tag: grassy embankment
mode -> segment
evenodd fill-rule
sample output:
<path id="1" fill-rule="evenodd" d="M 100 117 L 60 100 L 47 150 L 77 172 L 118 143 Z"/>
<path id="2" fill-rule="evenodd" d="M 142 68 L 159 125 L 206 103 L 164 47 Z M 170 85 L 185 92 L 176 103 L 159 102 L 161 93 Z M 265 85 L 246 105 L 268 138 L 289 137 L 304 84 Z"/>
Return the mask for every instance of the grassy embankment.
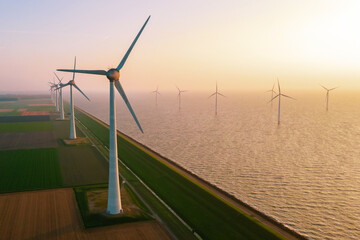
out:
<path id="1" fill-rule="evenodd" d="M 278 235 L 241 211 L 236 209 L 182 175 L 168 167 L 157 159 L 121 137 L 118 135 L 118 149 L 120 159 L 154 191 L 159 196 L 204 239 L 281 239 L 282 237 Z M 108 128 L 81 112 L 77 110 L 76 113 L 77 117 L 97 138 L 101 140 L 104 145 L 108 146 Z M 123 168 L 120 168 L 121 173 Z M 129 174 L 126 178 L 130 177 Z"/>

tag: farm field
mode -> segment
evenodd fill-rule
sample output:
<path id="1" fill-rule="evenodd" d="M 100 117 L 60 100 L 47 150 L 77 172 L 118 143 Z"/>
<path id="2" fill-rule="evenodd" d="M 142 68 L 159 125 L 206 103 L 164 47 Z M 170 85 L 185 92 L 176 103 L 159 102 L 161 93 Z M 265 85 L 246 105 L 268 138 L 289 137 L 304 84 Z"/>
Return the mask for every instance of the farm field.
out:
<path id="1" fill-rule="evenodd" d="M 62 186 L 62 182 L 59 163 L 58 161 L 57 150 L 53 147 L 48 149 L 41 149 L 19 150 L 0 151 L 0 192 L 9 192 L 29 190 L 49 188 L 56 188 Z"/>
<path id="2" fill-rule="evenodd" d="M 21 239 L 62 239 L 66 240 L 71 239 L 105 239 L 119 239 L 123 240 L 144 239 L 152 240 L 165 239 L 163 240 L 171 239 L 167 233 L 157 221 L 148 221 L 135 223 L 115 225 L 98 228 L 83 229 L 80 216 L 76 206 L 76 202 L 73 190 L 69 188 L 67 189 L 61 189 L 37 191 L 20 193 L 0 194 L 0 211 L 2 214 L 0 218 L 0 239 L 12 239 L 16 240 Z"/>
<path id="3" fill-rule="evenodd" d="M 96 149 L 89 145 L 85 146 L 58 146 L 59 159 L 63 182 L 64 186 L 75 186 L 92 184 L 103 183 L 107 183 L 108 179 L 108 165 Z"/>
<path id="4" fill-rule="evenodd" d="M 153 157 L 129 142 L 120 136 L 118 136 L 118 144 L 119 158 L 134 172 L 182 218 L 202 237 L 209 239 L 277 239 L 282 238 L 262 225 L 256 220 L 237 210 L 180 174 L 171 169 Z M 106 138 L 107 128 L 95 120 L 77 110 L 78 119 L 85 125 L 101 140 L 107 145 L 108 141 Z"/>
<path id="5" fill-rule="evenodd" d="M 50 121 L 45 121 L 43 122 L 14 122 L 4 123 L 0 123 L 0 132 L 20 132 L 39 131 L 48 131 L 52 130 L 52 125 Z"/>
<path id="6" fill-rule="evenodd" d="M 41 131 L 39 132 L 14 132 L 0 133 L 0 151 L 3 150 L 29 149 L 44 148 L 56 148 L 57 144 L 54 138 L 52 131 Z"/>

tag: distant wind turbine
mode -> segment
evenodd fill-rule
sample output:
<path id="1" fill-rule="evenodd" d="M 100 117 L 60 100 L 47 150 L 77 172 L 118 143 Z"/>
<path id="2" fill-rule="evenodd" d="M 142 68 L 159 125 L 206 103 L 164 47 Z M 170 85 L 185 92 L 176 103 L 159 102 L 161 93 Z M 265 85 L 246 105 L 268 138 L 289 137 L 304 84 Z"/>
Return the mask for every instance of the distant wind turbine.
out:
<path id="1" fill-rule="evenodd" d="M 280 125 L 280 110 L 281 96 L 293 99 L 295 100 L 295 99 L 291 97 L 281 93 L 280 85 L 279 83 L 279 79 L 278 82 L 278 89 L 279 93 L 269 101 L 271 102 L 278 97 L 279 97 L 278 104 L 278 125 Z"/>
<path id="2" fill-rule="evenodd" d="M 59 111 L 58 96 L 57 91 L 58 93 L 57 87 L 58 89 L 59 85 L 55 83 L 55 79 L 53 79 L 53 85 L 55 88 L 55 101 L 56 111 Z"/>
<path id="3" fill-rule="evenodd" d="M 121 85 L 119 80 L 120 76 L 120 71 L 124 65 L 130 53 L 145 27 L 151 17 L 149 16 L 130 46 L 117 68 L 112 68 L 107 71 L 101 70 L 76 70 L 58 69 L 58 71 L 74 72 L 90 74 L 101 75 L 105 75 L 109 79 L 110 83 L 110 121 L 109 148 L 109 184 L 107 212 L 110 214 L 117 214 L 122 212 L 121 200 L 120 195 L 118 167 L 117 141 L 116 126 L 116 114 L 114 90 L 114 85 L 126 104 L 141 132 L 143 132 L 139 122 Z"/>
<path id="4" fill-rule="evenodd" d="M 215 95 L 215 115 L 217 115 L 217 107 L 218 99 L 217 101 L 218 97 L 217 96 L 219 95 L 225 97 L 225 96 L 218 91 L 218 86 L 216 81 L 216 92 L 210 95 L 209 98 Z"/>
<path id="5" fill-rule="evenodd" d="M 160 93 L 158 90 L 158 85 L 155 91 L 152 92 L 155 93 L 156 103 L 156 108 L 158 105 L 157 96 L 161 94 Z"/>
<path id="6" fill-rule="evenodd" d="M 275 85 L 276 81 L 275 81 L 271 90 L 265 91 L 267 92 L 271 92 L 271 98 L 269 99 L 273 99 L 273 95 L 276 94 L 277 94 L 274 90 Z M 273 102 L 271 100 L 271 108 L 273 106 Z"/>
<path id="7" fill-rule="evenodd" d="M 69 83 L 63 84 L 61 85 L 60 90 L 64 87 L 68 86 L 69 84 L 70 88 L 70 139 L 75 139 L 77 138 L 76 133 L 75 123 L 74 108 L 73 94 L 72 87 L 74 87 L 86 98 L 90 101 L 90 100 L 80 89 L 75 83 L 74 78 L 75 80 L 76 58 L 75 56 L 74 65 L 73 79 L 68 82 Z"/>
<path id="8" fill-rule="evenodd" d="M 176 85 L 177 90 L 178 88 L 178 93 L 179 107 L 179 111 L 181 108 L 181 93 L 186 92 L 188 91 L 184 90 L 180 90 Z"/>
<path id="9" fill-rule="evenodd" d="M 62 87 L 65 84 L 61 84 L 63 83 L 61 82 L 63 78 L 60 79 L 56 74 L 54 71 L 54 73 L 59 82 L 58 85 L 59 85 L 59 89 L 60 93 L 59 92 L 60 98 L 60 119 L 63 120 L 64 120 L 64 111 L 63 102 Z"/>
<path id="10" fill-rule="evenodd" d="M 329 96 L 329 92 L 337 88 L 339 87 L 337 87 L 329 89 L 321 85 L 321 87 L 322 87 L 327 91 L 326 96 L 326 111 L 328 111 L 328 106 Z"/>

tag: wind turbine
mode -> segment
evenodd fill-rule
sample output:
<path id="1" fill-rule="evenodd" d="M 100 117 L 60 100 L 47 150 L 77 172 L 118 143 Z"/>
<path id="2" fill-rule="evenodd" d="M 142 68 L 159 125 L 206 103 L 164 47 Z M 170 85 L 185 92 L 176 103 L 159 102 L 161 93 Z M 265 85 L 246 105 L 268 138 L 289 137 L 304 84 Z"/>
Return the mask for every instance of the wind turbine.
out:
<path id="1" fill-rule="evenodd" d="M 158 90 L 158 85 L 155 91 L 152 92 L 155 93 L 156 103 L 156 108 L 158 105 L 157 101 L 158 102 L 157 100 L 157 96 L 161 94 L 160 93 Z"/>
<path id="2" fill-rule="evenodd" d="M 52 87 L 56 89 L 54 90 L 55 92 L 55 101 L 56 111 L 59 111 L 58 98 L 57 91 L 57 87 L 58 89 L 59 85 L 55 83 L 55 80 L 53 80 Z"/>
<path id="3" fill-rule="evenodd" d="M 337 87 L 329 89 L 321 85 L 321 87 L 322 87 L 327 91 L 326 96 L 326 111 L 328 111 L 328 106 L 329 96 L 329 92 L 337 88 L 339 87 Z"/>
<path id="4" fill-rule="evenodd" d="M 151 17 L 149 16 L 130 46 L 117 68 L 112 68 L 107 71 L 101 70 L 74 70 L 58 69 L 58 71 L 73 72 L 83 73 L 87 74 L 104 75 L 107 77 L 110 83 L 110 123 L 109 144 L 110 142 L 109 151 L 109 184 L 107 212 L 110 214 L 117 214 L 122 212 L 121 200 L 120 196 L 119 181 L 117 153 L 117 145 L 116 122 L 116 114 L 114 90 L 114 85 L 126 104 L 135 121 L 141 132 L 143 132 L 139 122 L 121 85 L 119 80 L 120 76 L 120 71 L 124 65 L 130 53 L 145 27 Z"/>
<path id="5" fill-rule="evenodd" d="M 177 90 L 178 88 L 178 93 L 179 107 L 179 111 L 181 108 L 181 93 L 186 92 L 188 91 L 184 90 L 180 90 L 176 85 Z"/>
<path id="6" fill-rule="evenodd" d="M 51 82 L 49 80 L 48 84 L 49 82 L 50 89 L 49 90 L 51 94 L 51 101 L 55 104 L 54 94 L 54 90 L 53 90 L 55 87 L 55 85 Z"/>
<path id="7" fill-rule="evenodd" d="M 225 96 L 218 91 L 218 86 L 216 81 L 216 92 L 210 95 L 209 98 L 213 96 L 214 94 L 215 96 L 215 115 L 217 115 L 217 101 L 218 103 L 217 99 L 218 94 L 219 95 L 225 97 Z"/>
<path id="8" fill-rule="evenodd" d="M 63 83 L 61 82 L 63 78 L 61 79 L 57 76 L 55 72 L 54 73 L 59 82 L 58 85 L 59 85 L 59 89 L 60 93 L 59 92 L 60 98 L 60 119 L 63 120 L 64 120 L 64 111 L 63 102 L 62 87 L 65 84 L 61 84 Z"/>
<path id="9" fill-rule="evenodd" d="M 279 97 L 278 104 L 278 125 L 280 125 L 280 108 L 281 100 L 281 96 L 289 98 L 296 100 L 297 99 L 295 99 L 291 97 L 281 93 L 280 85 L 279 83 L 279 79 L 278 82 L 278 89 L 279 93 L 269 101 L 271 102 L 278 97 Z"/>
<path id="10" fill-rule="evenodd" d="M 277 94 L 274 90 L 275 85 L 276 81 L 275 81 L 271 90 L 265 91 L 267 92 L 271 92 L 271 99 L 273 99 L 273 95 L 276 94 Z M 273 102 L 271 100 L 271 108 L 273 106 Z"/>
<path id="11" fill-rule="evenodd" d="M 74 87 L 86 98 L 90 101 L 90 100 L 80 89 L 75 83 L 74 78 L 75 80 L 75 75 L 76 69 L 75 71 L 76 65 L 76 56 L 74 62 L 73 79 L 71 80 L 65 84 L 61 84 L 60 89 L 60 91 L 63 87 L 70 86 L 70 139 L 76 139 L 75 116 L 74 118 L 74 107 L 73 94 L 72 87 Z"/>

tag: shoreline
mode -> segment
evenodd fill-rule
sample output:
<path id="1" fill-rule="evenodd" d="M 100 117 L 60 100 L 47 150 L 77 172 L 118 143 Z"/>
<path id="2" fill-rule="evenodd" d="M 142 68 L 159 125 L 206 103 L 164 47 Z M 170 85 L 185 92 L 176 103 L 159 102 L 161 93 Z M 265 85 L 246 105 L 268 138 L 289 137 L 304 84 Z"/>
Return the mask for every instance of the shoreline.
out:
<path id="1" fill-rule="evenodd" d="M 173 161 L 163 156 L 150 148 L 118 130 L 117 129 L 117 133 L 126 140 L 154 157 L 161 162 L 180 174 L 184 175 L 186 177 L 195 184 L 197 184 L 208 191 L 212 194 L 233 207 L 241 211 L 262 223 L 267 227 L 277 232 L 283 236 L 288 239 L 310 239 L 293 229 L 287 226 L 276 219 L 272 217 L 267 215 L 256 208 L 241 200 L 237 198 L 233 195 L 225 191 L 217 186 L 198 176 L 192 172 Z M 80 111 L 92 118 L 104 126 L 109 127 L 106 123 L 89 113 L 78 107 L 75 107 Z"/>

